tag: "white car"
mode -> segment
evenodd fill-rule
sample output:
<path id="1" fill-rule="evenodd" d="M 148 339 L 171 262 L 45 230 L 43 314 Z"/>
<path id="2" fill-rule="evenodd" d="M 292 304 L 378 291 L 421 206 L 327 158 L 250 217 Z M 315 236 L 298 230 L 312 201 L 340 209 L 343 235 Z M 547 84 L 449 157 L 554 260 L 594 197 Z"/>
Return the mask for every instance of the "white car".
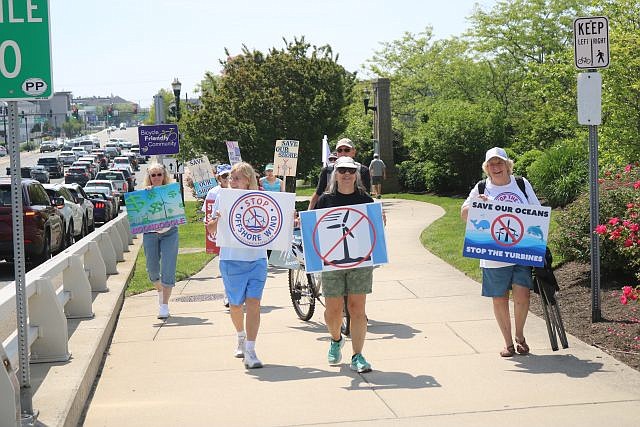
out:
<path id="1" fill-rule="evenodd" d="M 43 184 L 44 189 L 53 203 L 58 198 L 63 198 L 64 204 L 56 206 L 64 219 L 64 237 L 65 247 L 69 247 L 76 241 L 84 237 L 84 233 L 88 228 L 88 224 L 85 223 L 84 208 L 75 202 L 73 196 L 68 189 L 59 184 Z"/>

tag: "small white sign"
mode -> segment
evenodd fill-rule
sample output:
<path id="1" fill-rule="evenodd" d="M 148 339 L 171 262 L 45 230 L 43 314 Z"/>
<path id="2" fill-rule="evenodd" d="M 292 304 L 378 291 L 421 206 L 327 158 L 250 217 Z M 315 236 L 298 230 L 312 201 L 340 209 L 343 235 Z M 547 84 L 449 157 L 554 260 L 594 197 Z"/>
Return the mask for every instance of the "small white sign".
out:
<path id="1" fill-rule="evenodd" d="M 601 125 L 602 121 L 601 116 L 601 104 L 602 78 L 599 72 L 588 72 L 584 73 L 578 73 L 577 88 L 577 97 L 578 123 L 582 125 Z"/>
<path id="2" fill-rule="evenodd" d="M 236 163 L 242 162 L 242 161 L 239 144 L 237 141 L 226 141 L 226 145 L 227 147 L 230 164 L 233 165 Z"/>
<path id="3" fill-rule="evenodd" d="M 184 173 L 184 164 L 182 163 L 178 164 L 178 160 L 174 158 L 163 158 L 163 164 L 168 172 L 169 174 L 173 174 L 177 173 L 181 174 Z"/>
<path id="4" fill-rule="evenodd" d="M 576 68 L 581 69 L 607 68 L 609 65 L 609 48 L 608 25 L 608 18 L 601 16 L 591 17 L 578 18 L 574 20 L 574 58 Z"/>
<path id="5" fill-rule="evenodd" d="M 273 164 L 274 166 L 274 174 L 277 176 L 295 176 L 296 174 L 298 155 L 299 141 L 295 140 L 277 140 L 275 145 L 274 160 Z"/>

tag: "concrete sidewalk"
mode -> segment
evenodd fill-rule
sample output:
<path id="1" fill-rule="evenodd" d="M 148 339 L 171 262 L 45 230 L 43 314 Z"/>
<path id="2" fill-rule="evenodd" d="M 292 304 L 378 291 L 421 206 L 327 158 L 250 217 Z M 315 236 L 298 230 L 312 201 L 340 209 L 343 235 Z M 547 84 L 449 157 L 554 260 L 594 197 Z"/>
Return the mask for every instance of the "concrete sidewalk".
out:
<path id="1" fill-rule="evenodd" d="M 263 300 L 262 323 L 256 349 L 266 367 L 247 371 L 240 360 L 233 357 L 236 337 L 226 309 L 222 305 L 222 285 L 215 260 L 197 275 L 177 285 L 170 304 L 172 316 L 165 322 L 156 321 L 157 299 L 155 291 L 126 299 L 97 387 L 86 414 L 85 426 L 205 426 L 386 425 L 488 426 L 506 423 L 523 426 L 637 426 L 640 397 L 640 373 L 570 336 L 570 349 L 552 352 L 543 319 L 530 314 L 525 331 L 532 354 L 503 359 L 497 353 L 504 347 L 492 311 L 491 300 L 480 296 L 479 285 L 425 250 L 419 242 L 420 231 L 443 213 L 439 207 L 412 201 L 384 200 L 388 216 L 387 233 L 391 263 L 374 271 L 374 292 L 366 303 L 369 324 L 364 353 L 375 369 L 370 374 L 354 374 L 345 363 L 333 368 L 326 363 L 328 340 L 320 305 L 311 322 L 298 321 L 290 302 L 286 270 L 270 269 Z M 347 362 L 351 353 L 348 341 L 343 350 L 343 360 Z"/>

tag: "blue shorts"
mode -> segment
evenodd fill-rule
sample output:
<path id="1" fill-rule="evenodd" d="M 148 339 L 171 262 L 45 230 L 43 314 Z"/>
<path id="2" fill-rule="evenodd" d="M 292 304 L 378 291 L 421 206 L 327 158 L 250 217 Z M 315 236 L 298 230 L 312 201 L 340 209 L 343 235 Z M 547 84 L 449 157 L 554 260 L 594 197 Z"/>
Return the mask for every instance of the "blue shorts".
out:
<path id="1" fill-rule="evenodd" d="M 265 286 L 267 275 L 267 261 L 265 257 L 254 261 L 245 261 L 221 260 L 219 266 L 223 281 L 225 291 L 231 305 L 241 305 L 245 302 L 246 298 L 254 298 L 260 300 Z"/>
<path id="2" fill-rule="evenodd" d="M 507 292 L 512 289 L 513 284 L 533 289 L 532 272 L 531 266 L 514 265 L 499 268 L 482 268 L 482 296 L 491 297 L 500 297 L 507 296 Z"/>

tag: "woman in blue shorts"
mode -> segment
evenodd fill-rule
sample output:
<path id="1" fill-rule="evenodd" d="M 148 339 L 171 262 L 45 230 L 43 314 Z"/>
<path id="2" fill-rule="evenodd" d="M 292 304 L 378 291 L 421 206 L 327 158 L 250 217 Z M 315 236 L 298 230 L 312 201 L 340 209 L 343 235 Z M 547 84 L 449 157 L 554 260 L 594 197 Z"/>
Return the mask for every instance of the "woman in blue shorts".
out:
<path id="1" fill-rule="evenodd" d="M 499 353 L 503 357 L 510 357 L 516 354 L 529 354 L 529 347 L 526 342 L 523 331 L 529 309 L 530 291 L 533 286 L 532 280 L 531 267 L 508 263 L 481 259 L 480 264 L 483 273 L 482 284 L 482 295 L 493 299 L 493 312 L 505 342 L 505 348 Z M 469 207 L 474 199 L 489 200 L 536 205 L 541 205 L 531 185 L 526 179 L 522 178 L 523 190 L 518 183 L 516 177 L 512 175 L 513 162 L 502 148 L 494 147 L 486 152 L 485 160 L 481 167 L 487 176 L 482 194 L 477 183 L 461 207 L 461 215 L 463 220 L 467 220 Z M 512 294 L 514 307 L 515 329 L 515 338 L 512 333 L 509 305 L 509 290 Z"/>
<path id="2" fill-rule="evenodd" d="M 260 323 L 260 304 L 267 276 L 266 249 L 220 247 L 220 269 L 226 294 L 230 304 L 230 316 L 237 333 L 237 345 L 234 357 L 244 358 L 245 367 L 250 369 L 263 367 L 262 363 L 257 356 L 255 350 L 255 344 Z M 234 189 L 253 190 L 258 190 L 256 175 L 251 165 L 244 162 L 233 164 L 229 177 L 229 187 Z M 220 215 L 219 197 L 214 205 L 215 218 L 205 225 L 210 233 L 215 233 Z M 246 333 L 245 330 L 245 317 L 243 305 L 246 309 Z"/>

